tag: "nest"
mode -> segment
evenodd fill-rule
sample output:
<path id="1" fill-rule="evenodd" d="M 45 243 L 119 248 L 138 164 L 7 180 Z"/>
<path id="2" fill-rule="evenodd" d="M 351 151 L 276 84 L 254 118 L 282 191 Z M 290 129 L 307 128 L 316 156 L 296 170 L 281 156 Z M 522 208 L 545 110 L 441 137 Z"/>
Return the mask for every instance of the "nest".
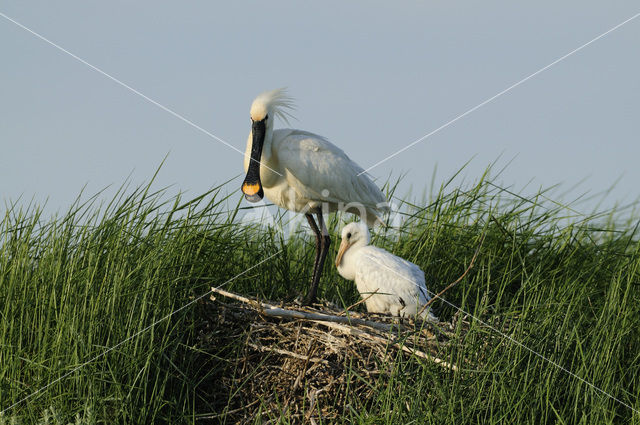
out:
<path id="1" fill-rule="evenodd" d="M 236 352 L 225 357 L 230 362 L 217 380 L 216 395 L 220 411 L 215 415 L 206 418 L 237 424 L 274 421 L 283 416 L 297 423 L 333 422 L 340 417 L 349 406 L 345 394 L 364 402 L 374 397 L 372 383 L 389 375 L 398 360 L 421 368 L 427 362 L 444 370 L 457 370 L 457 366 L 445 357 L 452 351 L 447 348 L 454 337 L 454 327 L 461 325 L 463 333 L 468 327 L 468 321 L 455 315 L 451 322 L 430 323 L 418 320 L 352 312 L 326 304 L 315 308 L 295 306 L 276 306 L 212 287 L 210 330 L 202 335 L 212 344 L 220 344 L 221 335 L 228 341 L 235 341 Z M 358 378 L 353 379 L 355 370 Z"/>

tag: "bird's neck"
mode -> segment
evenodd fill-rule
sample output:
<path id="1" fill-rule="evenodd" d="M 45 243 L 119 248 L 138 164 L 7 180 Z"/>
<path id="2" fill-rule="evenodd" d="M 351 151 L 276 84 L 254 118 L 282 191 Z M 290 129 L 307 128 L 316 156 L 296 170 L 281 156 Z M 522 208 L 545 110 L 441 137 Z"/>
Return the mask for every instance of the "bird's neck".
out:
<path id="1" fill-rule="evenodd" d="M 356 260 L 359 254 L 361 254 L 360 251 L 366 245 L 366 241 L 358 241 L 347 249 L 344 253 L 341 263 L 338 269 L 339 274 L 344 278 L 348 280 L 354 280 L 356 275 Z"/>
<path id="2" fill-rule="evenodd" d="M 357 250 L 368 245 L 369 244 L 369 240 L 365 239 L 360 239 L 358 240 L 350 246 L 349 250 Z"/>

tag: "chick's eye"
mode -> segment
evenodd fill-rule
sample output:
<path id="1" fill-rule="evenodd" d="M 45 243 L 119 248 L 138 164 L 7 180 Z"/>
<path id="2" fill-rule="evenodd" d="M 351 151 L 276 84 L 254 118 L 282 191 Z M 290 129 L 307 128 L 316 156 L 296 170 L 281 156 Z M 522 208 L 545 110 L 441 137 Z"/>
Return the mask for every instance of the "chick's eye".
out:
<path id="1" fill-rule="evenodd" d="M 352 235 L 350 234 L 352 233 L 347 233 L 346 238 L 349 239 L 350 239 Z"/>

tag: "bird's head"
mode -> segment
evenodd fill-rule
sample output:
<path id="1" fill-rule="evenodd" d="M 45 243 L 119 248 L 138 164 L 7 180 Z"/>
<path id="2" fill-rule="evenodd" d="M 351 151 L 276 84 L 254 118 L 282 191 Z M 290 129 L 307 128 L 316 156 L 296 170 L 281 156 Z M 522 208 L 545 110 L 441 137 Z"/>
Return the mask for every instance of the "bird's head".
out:
<path id="1" fill-rule="evenodd" d="M 286 94 L 286 90 L 282 88 L 262 93 L 255 98 L 251 106 L 250 113 L 252 125 L 251 135 L 252 141 L 249 167 L 244 181 L 242 185 L 242 191 L 249 202 L 258 202 L 263 198 L 264 194 L 260 178 L 260 162 L 262 154 L 262 149 L 266 138 L 269 137 L 273 129 L 273 121 L 276 116 L 288 123 L 288 117 L 293 117 L 288 110 L 293 109 L 293 100 Z"/>
<path id="2" fill-rule="evenodd" d="M 370 233 L 365 223 L 359 222 L 352 222 L 343 227 L 341 234 L 342 240 L 336 258 L 336 267 L 339 267 L 342 261 L 343 256 L 348 249 L 353 246 L 366 246 L 370 241 Z"/>
<path id="3" fill-rule="evenodd" d="M 265 120 L 265 119 L 279 117 L 288 124 L 288 118 L 293 118 L 293 117 L 290 111 L 294 109 L 294 103 L 292 98 L 287 93 L 285 88 L 278 89 L 264 92 L 257 96 L 252 103 L 250 111 L 250 115 L 252 122 L 257 122 Z"/>
<path id="4" fill-rule="evenodd" d="M 259 97 L 253 101 L 250 111 L 250 115 L 252 123 L 259 122 L 264 120 L 268 118 L 269 109 L 270 105 Z"/>

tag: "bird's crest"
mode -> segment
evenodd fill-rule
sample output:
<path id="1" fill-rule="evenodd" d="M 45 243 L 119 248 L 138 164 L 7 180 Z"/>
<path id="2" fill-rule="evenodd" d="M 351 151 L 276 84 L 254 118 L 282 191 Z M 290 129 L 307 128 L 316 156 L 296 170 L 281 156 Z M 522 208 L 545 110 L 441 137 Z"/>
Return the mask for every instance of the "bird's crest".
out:
<path id="1" fill-rule="evenodd" d="M 295 109 L 294 101 L 287 93 L 286 88 L 282 88 L 264 92 L 255 98 L 251 106 L 250 114 L 252 119 L 256 121 L 260 121 L 268 114 L 281 118 L 285 123 L 289 124 L 289 118 L 296 118 L 289 112 Z"/>

